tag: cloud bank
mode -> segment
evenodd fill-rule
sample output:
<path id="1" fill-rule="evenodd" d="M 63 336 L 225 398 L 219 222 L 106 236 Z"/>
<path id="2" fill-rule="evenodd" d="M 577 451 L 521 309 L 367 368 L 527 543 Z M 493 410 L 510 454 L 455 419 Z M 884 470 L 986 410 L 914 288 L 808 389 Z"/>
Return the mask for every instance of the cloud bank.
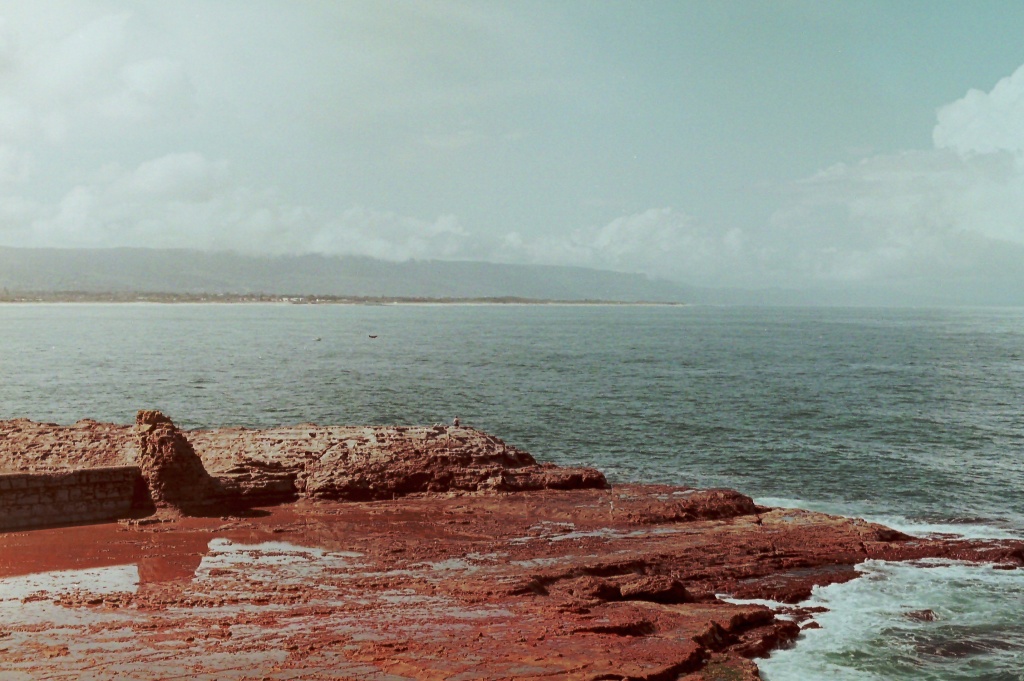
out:
<path id="1" fill-rule="evenodd" d="M 1024 66 L 986 93 L 973 89 L 962 98 L 939 109 L 933 133 L 934 149 L 871 157 L 854 164 L 837 164 L 795 184 L 790 202 L 773 217 L 773 228 L 784 243 L 802 244 L 790 260 L 788 281 L 794 284 L 821 282 L 854 282 L 911 287 L 923 291 L 974 287 L 977 291 L 1024 284 Z"/>
<path id="2" fill-rule="evenodd" d="M 165 142 L 163 153 L 145 156 L 159 132 L 175 133 L 203 116 L 202 74 L 192 74 L 188 60 L 159 52 L 167 37 L 152 40 L 141 17 L 126 12 L 65 18 L 66 23 L 32 30 L 0 23 L 0 244 L 35 247 L 179 247 L 259 253 L 361 255 L 390 260 L 425 259 L 471 259 L 588 266 L 677 278 L 682 272 L 697 277 L 715 277 L 717 264 L 742 250 L 742 234 L 737 228 L 721 234 L 674 208 L 656 208 L 614 218 L 609 223 L 567 230 L 558 225 L 531 235 L 468 228 L 453 214 L 409 216 L 381 207 L 354 205 L 337 210 L 296 201 L 272 185 L 255 184 L 235 159 Z M 436 98 L 457 102 L 508 97 L 510 92 L 538 87 L 512 83 L 514 76 L 508 75 L 474 89 L 455 78 L 440 92 L 412 94 L 413 84 L 387 92 L 376 115 L 398 108 L 409 109 Z M 470 28 L 495 30 L 493 15 L 426 4 L 420 8 L 430 22 L 454 20 Z M 469 148 L 480 142 L 480 133 L 460 128 L 458 132 L 421 135 L 423 145 L 440 152 Z M 382 69 L 405 72 L 414 59 L 407 46 L 388 56 Z M 91 165 L 81 146 L 104 146 L 121 158 Z M 449 46 L 438 53 L 451 72 L 463 57 Z M 34 187 L 56 166 L 66 182 L 49 182 L 49 193 Z M 341 74 L 343 81 L 368 80 L 367 74 Z M 136 147 L 121 145 L 125 136 L 145 139 Z M 355 18 L 367 22 L 372 14 Z"/>
<path id="3" fill-rule="evenodd" d="M 195 152 L 169 154 L 126 170 L 114 164 L 100 168 L 90 182 L 75 186 L 53 205 L 10 196 L 0 197 L 0 233 L 7 242 L 36 247 L 97 247 L 124 246 L 235 251 L 250 254 L 289 253 L 357 254 L 389 260 L 459 257 L 466 234 L 452 215 L 426 221 L 358 207 L 333 214 L 286 202 L 270 190 L 255 190 L 238 183 L 228 161 L 212 161 Z"/>
<path id="4" fill-rule="evenodd" d="M 528 229 L 498 230 L 478 219 L 470 225 L 454 207 L 430 213 L 350 200 L 320 202 L 250 170 L 251 160 L 268 148 L 296 155 L 306 127 L 326 135 L 342 124 L 368 131 L 374 120 L 392 121 L 428 107 L 451 115 L 450 126 L 410 132 L 420 148 L 446 162 L 457 154 L 479 153 L 488 137 L 471 117 L 456 114 L 487 101 L 501 108 L 508 98 L 546 93 L 554 81 L 520 76 L 543 71 L 541 61 L 504 50 L 498 70 L 463 61 L 464 54 L 452 43 L 429 48 L 434 32 L 397 31 L 394 51 L 357 39 L 338 48 L 352 60 L 323 67 L 337 72 L 340 91 L 363 83 L 371 97 L 355 100 L 336 121 L 330 117 L 347 103 L 319 79 L 311 90 L 325 105 L 291 103 L 285 91 L 262 119 L 257 100 L 240 95 L 257 85 L 231 82 L 230 59 L 196 58 L 201 35 L 164 30 L 151 13 L 107 12 L 102 4 L 85 3 L 49 22 L 46 14 L 9 10 L 0 19 L 0 245 L 47 247 L 149 246 L 264 253 L 356 254 L 390 260 L 467 259 L 583 266 L 641 273 L 702 286 L 813 288 L 873 286 L 909 293 L 970 286 L 981 293 L 1024 282 L 1024 66 L 986 91 L 974 90 L 938 109 L 931 148 L 876 156 L 833 166 L 795 182 L 781 182 L 778 209 L 758 223 L 716 225 L 682 206 L 662 205 L 610 215 L 586 225 L 530 225 Z M 453 21 L 479 45 L 486 38 L 520 40 L 530 32 L 490 13 L 428 3 L 416 10 L 429 25 L 448 26 Z M 247 156 L 219 138 L 210 122 L 227 117 L 249 132 Z M 365 12 L 338 9 L 354 27 L 390 26 L 373 6 Z M 405 157 L 397 153 L 395 165 L 366 163 L 359 169 L 388 182 L 387 168 L 400 167 Z M 501 134 L 513 142 L 526 134 L 510 123 Z M 433 91 L 407 75 L 412 64 L 420 81 L 444 84 Z M 424 49 L 436 56 L 436 62 L 417 62 Z M 265 78 L 283 83 L 267 61 Z M 510 201 L 530 201 L 509 186 Z M 372 70 L 367 54 L 383 55 Z M 376 82 L 391 73 L 393 88 Z"/>
<path id="5" fill-rule="evenodd" d="M 989 94 L 972 88 L 964 97 L 937 110 L 938 122 L 933 131 L 933 138 L 936 148 L 951 149 L 960 154 L 984 154 L 1002 151 L 1024 152 L 1024 69 L 1023 65 L 1010 76 L 999 81 Z"/>

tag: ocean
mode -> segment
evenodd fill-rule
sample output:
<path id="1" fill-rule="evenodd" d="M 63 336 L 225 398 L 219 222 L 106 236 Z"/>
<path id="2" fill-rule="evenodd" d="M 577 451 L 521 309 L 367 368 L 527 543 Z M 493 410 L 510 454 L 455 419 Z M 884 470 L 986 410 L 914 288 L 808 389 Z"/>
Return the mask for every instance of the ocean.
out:
<path id="1" fill-rule="evenodd" d="M 300 305 L 0 304 L 0 417 L 70 423 L 81 418 L 127 423 L 139 408 L 159 408 L 184 427 L 265 426 L 307 422 L 326 424 L 425 424 L 460 420 L 528 450 L 541 460 L 597 466 L 610 480 L 737 488 L 764 504 L 800 507 L 875 520 L 912 534 L 945 533 L 967 537 L 1024 537 L 1024 309 L 881 309 L 514 305 Z M 1024 573 L 948 562 L 908 565 L 873 561 L 861 566 L 862 579 L 817 590 L 811 602 L 831 608 L 795 647 L 759 663 L 769 681 L 920 679 L 1022 681 L 1024 675 Z M 909 619 L 904 614 L 927 608 L 938 614 L 934 623 Z"/>

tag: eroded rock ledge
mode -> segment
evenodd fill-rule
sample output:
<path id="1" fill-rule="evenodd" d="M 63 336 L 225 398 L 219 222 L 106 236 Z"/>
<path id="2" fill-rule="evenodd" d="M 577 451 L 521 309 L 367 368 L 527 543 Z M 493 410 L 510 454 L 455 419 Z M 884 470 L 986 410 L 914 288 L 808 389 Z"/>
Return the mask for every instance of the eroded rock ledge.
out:
<path id="1" fill-rule="evenodd" d="M 796 640 L 815 614 L 796 605 L 786 613 L 726 602 L 721 595 L 798 604 L 816 586 L 854 579 L 856 565 L 868 559 L 905 560 L 944 558 L 992 563 L 1006 570 L 1024 566 L 1024 543 L 913 538 L 874 523 L 797 510 L 763 508 L 739 492 L 646 485 L 607 486 L 602 475 L 590 469 L 563 469 L 538 464 L 528 455 L 476 430 L 440 428 L 330 428 L 307 426 L 261 430 L 180 431 L 158 414 L 140 414 L 137 427 L 77 423 L 54 450 L 59 428 L 21 421 L 3 424 L 0 448 L 10 453 L 12 442 L 34 443 L 22 460 L 41 470 L 60 470 L 55 461 L 78 453 L 103 466 L 130 462 L 144 470 L 153 503 L 175 509 L 218 498 L 296 501 L 224 517 L 176 517 L 160 523 L 95 526 L 0 535 L 0 577 L 61 569 L 137 565 L 138 587 L 112 592 L 84 583 L 78 591 L 29 595 L 0 622 L 0 667 L 29 678 L 163 678 L 186 675 L 195 678 L 497 679 L 536 678 L 750 681 L 759 678 L 754 659 Z M 89 610 L 89 617 L 64 618 L 52 605 Z M 88 444 L 92 432 L 105 444 L 108 459 Z M 175 487 L 192 485 L 203 493 L 190 496 Z"/>
<path id="2" fill-rule="evenodd" d="M 608 487 L 604 475 L 595 469 L 562 467 L 538 463 L 531 455 L 474 428 L 446 426 L 420 427 L 385 426 L 361 427 L 303 425 L 256 430 L 240 428 L 182 431 L 160 411 L 139 411 L 134 427 L 83 420 L 69 427 L 22 420 L 0 422 L 0 473 L 48 473 L 87 468 L 138 466 L 154 507 L 196 514 L 214 506 L 281 502 L 305 497 L 324 500 L 362 500 L 393 499 L 410 494 L 460 492 L 516 492 L 544 489 L 583 489 Z"/>
<path id="3" fill-rule="evenodd" d="M 580 489 L 608 487 L 604 475 L 595 469 L 562 467 L 538 463 L 531 455 L 477 429 L 450 426 L 412 427 L 393 426 L 355 427 L 302 425 L 261 430 L 225 429 L 189 432 L 188 436 L 208 469 L 221 483 L 226 493 L 246 500 L 290 495 L 320 499 L 361 501 L 391 499 L 415 493 L 472 492 L 513 492 L 544 489 Z"/>

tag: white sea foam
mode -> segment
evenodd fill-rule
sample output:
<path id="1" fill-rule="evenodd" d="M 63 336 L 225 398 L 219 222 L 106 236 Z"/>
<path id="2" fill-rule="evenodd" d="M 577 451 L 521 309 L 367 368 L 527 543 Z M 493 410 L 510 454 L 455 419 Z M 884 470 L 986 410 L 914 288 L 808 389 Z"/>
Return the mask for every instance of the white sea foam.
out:
<path id="1" fill-rule="evenodd" d="M 869 560 L 857 568 L 863 576 L 853 581 L 815 589 L 810 599 L 801 605 L 829 608 L 815 617 L 821 628 L 805 630 L 796 646 L 776 653 L 758 664 L 766 681 L 893 681 L 907 679 L 934 681 L 981 679 L 988 681 L 1020 681 L 1024 676 L 1024 624 L 1019 613 L 1024 600 L 1024 570 L 1000 571 L 990 566 L 936 560 L 911 564 Z M 930 610 L 935 619 L 913 615 Z"/>

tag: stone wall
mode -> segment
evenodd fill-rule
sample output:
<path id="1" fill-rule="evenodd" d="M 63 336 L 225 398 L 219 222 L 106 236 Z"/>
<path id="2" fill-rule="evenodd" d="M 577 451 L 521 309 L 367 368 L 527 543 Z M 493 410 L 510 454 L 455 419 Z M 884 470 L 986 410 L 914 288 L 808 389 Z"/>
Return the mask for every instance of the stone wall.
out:
<path id="1" fill-rule="evenodd" d="M 0 531 L 34 528 L 52 525 L 105 521 L 127 516 L 131 512 L 137 484 L 141 479 L 140 468 L 133 466 L 123 466 L 69 471 L 25 473 L 0 475 Z"/>

